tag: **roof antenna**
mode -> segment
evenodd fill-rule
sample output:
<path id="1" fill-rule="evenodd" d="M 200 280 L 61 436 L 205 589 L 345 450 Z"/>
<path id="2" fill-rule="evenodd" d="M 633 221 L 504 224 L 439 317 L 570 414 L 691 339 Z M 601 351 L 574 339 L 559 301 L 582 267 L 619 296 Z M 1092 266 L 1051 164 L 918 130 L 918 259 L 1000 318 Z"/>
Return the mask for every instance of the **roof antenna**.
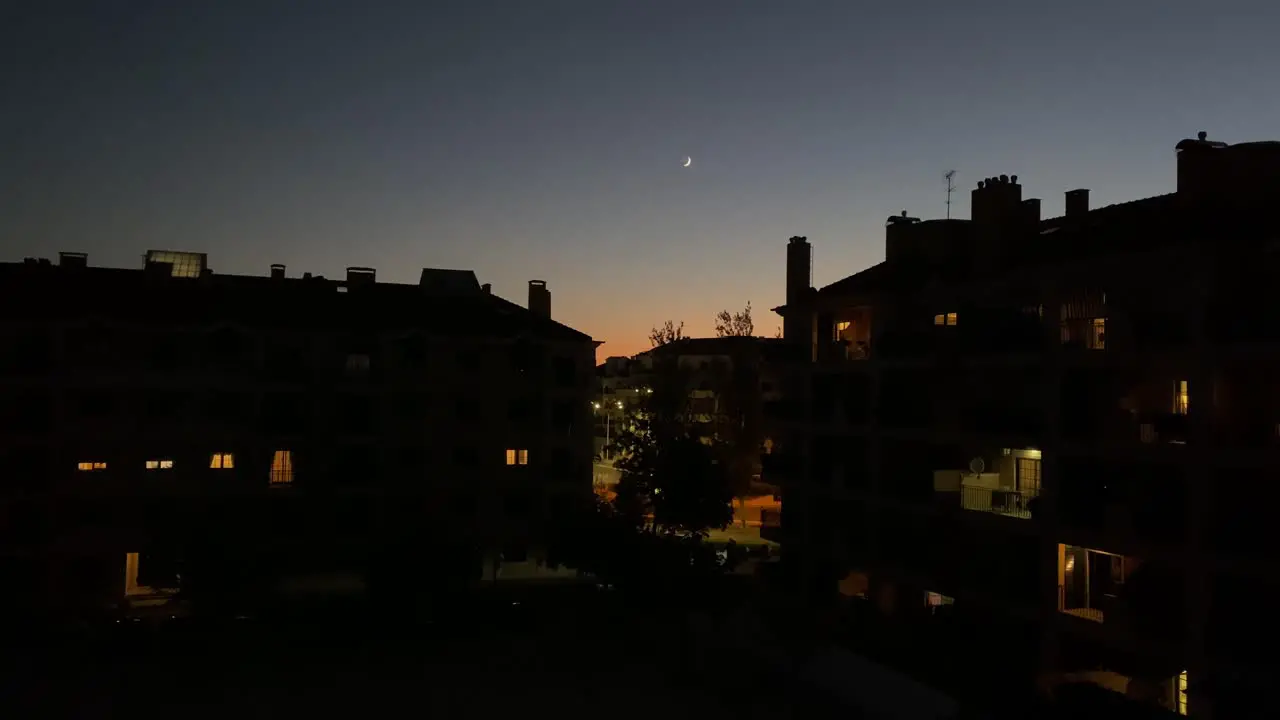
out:
<path id="1" fill-rule="evenodd" d="M 951 200 L 952 193 L 955 189 L 954 178 L 956 174 L 956 170 L 952 169 L 945 172 L 944 174 L 944 178 L 946 182 L 946 218 L 950 220 Z"/>

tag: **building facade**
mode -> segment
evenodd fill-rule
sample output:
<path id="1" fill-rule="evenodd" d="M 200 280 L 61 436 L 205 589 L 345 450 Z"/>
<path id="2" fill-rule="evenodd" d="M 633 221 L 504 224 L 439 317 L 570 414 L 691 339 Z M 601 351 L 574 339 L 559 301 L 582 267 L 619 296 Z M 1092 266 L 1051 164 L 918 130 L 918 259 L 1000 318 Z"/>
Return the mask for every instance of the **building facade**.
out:
<path id="1" fill-rule="evenodd" d="M 14 588 L 7 601 L 57 615 L 145 605 L 176 594 L 229 595 L 236 602 L 319 577 L 344 577 L 370 591 L 398 592 L 490 579 L 541 560 L 545 528 L 558 508 L 590 493 L 592 368 L 596 342 L 550 318 L 550 294 L 541 280 L 530 283 L 530 311 L 496 296 L 469 271 L 424 269 L 417 285 L 378 282 L 374 269 L 350 268 L 344 280 L 287 276 L 283 266 L 273 266 L 267 278 L 212 273 L 201 254 L 152 251 L 141 270 L 91 267 L 82 253 L 63 253 L 58 260 L 0 264 L 0 405 L 3 409 L 0 559 Z"/>
<path id="2" fill-rule="evenodd" d="M 788 377 L 788 404 L 780 414 L 793 449 L 775 467 L 785 489 L 784 544 L 815 597 L 841 596 L 922 645 L 915 661 L 925 674 L 961 679 L 987 696 L 1087 682 L 1122 693 L 1138 703 L 1192 716 L 1250 717 L 1270 706 L 1266 690 L 1275 664 L 1251 637 L 1269 637 L 1275 624 L 1255 602 L 1279 589 L 1276 550 L 1264 540 L 1280 453 L 1280 399 L 1273 376 L 1280 305 L 1268 278 L 1280 263 L 1280 229 L 1270 205 L 1280 193 L 1280 142 L 1223 144 L 1201 137 L 1178 143 L 1175 193 L 1091 209 L 1087 190 L 1068 191 L 1064 216 L 1041 219 L 1038 199 L 1024 199 L 1017 176 L 986 178 L 971 193 L 971 219 L 919 221 L 904 214 L 887 219 L 886 261 L 820 289 L 810 287 L 811 246 L 801 237 L 788 244 L 784 336 L 808 357 Z"/>

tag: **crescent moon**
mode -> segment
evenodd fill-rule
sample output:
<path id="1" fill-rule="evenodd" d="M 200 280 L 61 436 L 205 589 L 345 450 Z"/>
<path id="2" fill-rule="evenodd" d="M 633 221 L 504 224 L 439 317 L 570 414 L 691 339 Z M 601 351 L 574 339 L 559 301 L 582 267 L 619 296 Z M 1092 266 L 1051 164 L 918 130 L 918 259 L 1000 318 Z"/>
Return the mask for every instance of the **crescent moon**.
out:
<path id="1" fill-rule="evenodd" d="M 688 167 L 690 166 L 692 162 L 692 158 L 688 156 L 687 155 L 686 159 L 683 164 L 683 167 Z"/>

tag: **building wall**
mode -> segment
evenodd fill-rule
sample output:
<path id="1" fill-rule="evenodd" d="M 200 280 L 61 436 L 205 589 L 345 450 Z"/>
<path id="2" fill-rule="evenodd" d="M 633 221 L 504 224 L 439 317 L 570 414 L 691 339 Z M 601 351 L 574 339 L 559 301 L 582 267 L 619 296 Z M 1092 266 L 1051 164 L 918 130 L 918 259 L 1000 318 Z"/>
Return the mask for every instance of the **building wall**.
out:
<path id="1" fill-rule="evenodd" d="M 368 558 L 389 549 L 424 543 L 446 553 L 454 546 L 539 548 L 546 518 L 556 505 L 591 492 L 592 341 L 435 332 L 428 312 L 418 323 L 352 325 L 341 319 L 300 315 L 293 324 L 248 323 L 207 314 L 149 317 L 147 311 L 111 314 L 84 308 L 34 315 L 11 311 L 23 298 L 21 283 L 9 282 L 3 296 L 11 310 L 0 318 L 0 460 L 5 468 L 0 510 L 27 519 L 0 532 L 0 553 L 59 584 L 93 576 L 106 596 L 124 594 L 125 579 L 166 560 L 148 561 L 148 553 L 189 563 L 201 546 L 225 543 L 226 550 L 268 558 L 281 573 L 294 566 L 306 571 L 369 567 Z M 170 301 L 164 287 L 142 294 L 159 307 Z M 128 553 L 142 553 L 141 569 L 126 573 Z M 508 449 L 517 451 L 527 464 L 507 465 Z M 121 286 L 137 293 L 137 280 L 125 276 Z M 288 451 L 288 474 L 278 458 Z M 433 309 L 447 312 L 447 299 Z"/>

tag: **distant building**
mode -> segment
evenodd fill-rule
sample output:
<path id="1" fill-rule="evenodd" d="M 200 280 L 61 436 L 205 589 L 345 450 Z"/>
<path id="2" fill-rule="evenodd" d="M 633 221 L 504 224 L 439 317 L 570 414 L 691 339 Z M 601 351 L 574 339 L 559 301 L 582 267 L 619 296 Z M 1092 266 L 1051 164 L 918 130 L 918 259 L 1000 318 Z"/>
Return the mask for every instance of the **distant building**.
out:
<path id="1" fill-rule="evenodd" d="M 550 318 L 550 293 L 540 280 L 530 284 L 530 311 L 494 295 L 470 271 L 423 269 L 418 285 L 378 282 L 373 268 L 349 268 L 345 278 L 291 277 L 277 264 L 266 278 L 212 273 L 203 254 L 151 251 L 142 270 L 90 267 L 84 254 L 63 252 L 57 265 L 43 259 L 0 264 L 0 473 L 0 549 L 10 604 L 89 611 L 111 603 L 144 604 L 216 578 L 266 590 L 297 576 L 347 576 L 366 586 L 425 586 L 494 577 L 499 557 L 510 573 L 543 557 L 544 530 L 558 508 L 590 492 L 592 368 L 596 341 Z"/>
<path id="2" fill-rule="evenodd" d="M 775 495 L 776 488 L 768 487 L 769 478 L 762 475 L 760 458 L 774 451 L 776 428 L 769 422 L 774 413 L 766 413 L 765 408 L 782 401 L 779 370 L 788 364 L 787 358 L 794 348 L 778 338 L 730 337 L 684 338 L 638 354 L 632 358 L 612 357 L 596 368 L 601 393 L 593 405 L 596 412 L 596 448 L 607 448 L 616 434 L 616 428 L 643 402 L 656 383 L 654 374 L 661 371 L 663 361 L 670 361 L 684 372 L 689 383 L 689 414 L 687 419 L 690 432 L 706 441 L 752 438 L 759 443 L 758 453 L 752 458 L 754 495 Z M 597 452 L 596 485 L 616 482 L 619 478 L 607 449 Z M 762 519 L 758 502 L 742 520 L 756 526 Z M 730 399 L 724 396 L 732 381 L 740 397 Z M 740 403 L 736 417 L 731 417 L 729 403 Z M 765 509 L 776 511 L 777 503 L 770 501 Z"/>
<path id="3" fill-rule="evenodd" d="M 877 608 L 877 623 L 910 643 L 916 669 L 990 699 L 1067 682 L 1090 682 L 1181 714 L 1235 717 L 1267 704 L 1275 666 L 1251 639 L 1275 636 L 1277 625 L 1259 601 L 1279 591 L 1276 545 L 1268 540 L 1280 448 L 1280 394 L 1273 378 L 1280 306 L 1275 291 L 1280 255 L 1273 203 L 1280 194 L 1280 143 L 1220 144 L 1202 136 L 1177 144 L 1177 192 L 1091 209 L 1087 190 L 1068 191 L 1064 216 L 1041 219 L 1039 199 L 1024 199 L 1017 176 L 985 178 L 971 193 L 971 220 L 918 220 L 904 214 L 887 219 L 885 261 L 820 289 L 810 287 L 811 249 L 804 237 L 788 243 L 784 336 L 808 357 L 791 374 L 785 416 L 793 445 L 777 469 L 785 478 L 784 548 L 800 565 L 814 599 L 840 597 Z"/>

